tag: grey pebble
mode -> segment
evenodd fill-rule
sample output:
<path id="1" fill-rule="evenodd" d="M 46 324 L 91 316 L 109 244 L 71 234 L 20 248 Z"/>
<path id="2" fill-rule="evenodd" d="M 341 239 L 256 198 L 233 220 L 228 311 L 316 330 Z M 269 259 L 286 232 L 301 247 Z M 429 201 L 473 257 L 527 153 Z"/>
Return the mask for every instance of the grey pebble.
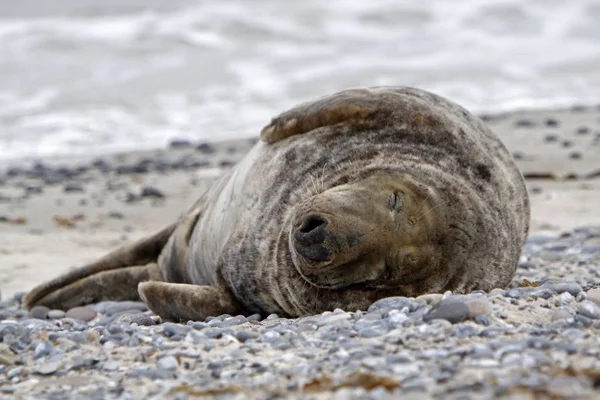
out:
<path id="1" fill-rule="evenodd" d="M 368 308 L 368 313 L 379 309 L 385 308 L 392 309 L 401 309 L 405 307 L 409 307 L 413 304 L 413 299 L 408 298 L 404 297 L 389 297 L 377 301 Z"/>
<path id="2" fill-rule="evenodd" d="M 65 317 L 65 313 L 63 310 L 53 309 L 55 310 L 50 310 L 47 315 L 48 319 L 61 319 Z"/>
<path id="3" fill-rule="evenodd" d="M 176 358 L 172 356 L 166 356 L 159 359 L 156 364 L 157 368 L 163 370 L 167 370 L 172 371 L 176 370 L 179 366 L 178 362 Z"/>
<path id="4" fill-rule="evenodd" d="M 281 336 L 280 332 L 274 331 L 266 331 L 261 335 L 259 340 L 263 342 L 273 342 L 278 340 Z"/>
<path id="5" fill-rule="evenodd" d="M 12 368 L 6 373 L 6 377 L 9 379 L 11 379 L 15 377 L 24 375 L 25 369 L 23 366 L 19 366 Z"/>
<path id="6" fill-rule="evenodd" d="M 577 311 L 577 313 L 586 317 L 593 319 L 600 319 L 600 306 L 594 302 L 589 300 L 584 300 L 580 305 Z"/>
<path id="7" fill-rule="evenodd" d="M 53 374 L 59 369 L 61 364 L 60 361 L 50 361 L 45 363 L 44 363 L 35 367 L 33 371 L 33 373 L 41 375 L 49 375 Z"/>
<path id="8" fill-rule="evenodd" d="M 163 330 L 163 334 L 168 337 L 172 337 L 178 335 L 184 337 L 192 328 L 191 326 L 174 323 L 166 322 L 161 325 Z"/>
<path id="9" fill-rule="evenodd" d="M 30 310 L 29 315 L 31 318 L 40 319 L 44 319 L 48 318 L 49 311 L 50 311 L 48 307 L 42 306 L 35 306 Z"/>
<path id="10" fill-rule="evenodd" d="M 430 321 L 436 319 L 444 319 L 452 323 L 455 323 L 463 321 L 467 319 L 469 315 L 469 309 L 467 305 L 463 302 L 452 298 L 447 298 L 449 299 L 444 300 L 439 304 L 438 308 L 425 315 L 423 319 L 426 321 Z"/>
<path id="11" fill-rule="evenodd" d="M 68 183 L 63 187 L 63 191 L 66 193 L 77 193 L 84 192 L 84 189 L 82 185 L 77 183 Z"/>
<path id="12" fill-rule="evenodd" d="M 49 355 L 53 348 L 53 344 L 47 341 L 43 341 L 36 345 L 34 352 L 34 359 L 36 360 L 42 357 Z"/>
<path id="13" fill-rule="evenodd" d="M 243 330 L 235 333 L 235 335 L 236 339 L 243 343 L 250 339 L 255 339 L 259 337 L 259 335 L 257 332 L 245 330 Z"/>
<path id="14" fill-rule="evenodd" d="M 140 196 L 143 198 L 149 197 L 154 198 L 159 198 L 161 199 L 166 197 L 163 192 L 156 188 L 154 187 L 148 186 L 142 188 Z"/>
<path id="15" fill-rule="evenodd" d="M 74 307 L 67 311 L 65 315 L 67 318 L 71 318 L 83 321 L 88 322 L 92 320 L 96 317 L 97 313 L 92 309 L 88 307 L 82 306 L 80 307 Z"/>

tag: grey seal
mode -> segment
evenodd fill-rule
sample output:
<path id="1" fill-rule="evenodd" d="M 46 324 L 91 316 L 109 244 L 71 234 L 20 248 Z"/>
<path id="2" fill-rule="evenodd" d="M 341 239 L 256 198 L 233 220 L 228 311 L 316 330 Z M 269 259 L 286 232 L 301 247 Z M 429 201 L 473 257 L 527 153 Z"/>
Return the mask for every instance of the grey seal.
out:
<path id="1" fill-rule="evenodd" d="M 429 292 L 486 290 L 507 285 L 513 276 L 528 232 L 530 215 L 528 195 L 522 175 L 502 143 L 481 120 L 458 105 L 432 93 L 409 87 L 375 87 L 350 89 L 302 104 L 277 116 L 261 131 L 261 139 L 242 161 L 220 179 L 178 222 L 154 235 L 33 289 L 25 298 L 25 306 L 44 305 L 53 308 L 65 308 L 105 300 L 143 300 L 152 311 L 167 319 L 196 320 L 212 315 L 261 313 L 292 317 L 339 308 L 350 310 L 364 309 L 378 299 L 391 296 L 417 296 Z"/>

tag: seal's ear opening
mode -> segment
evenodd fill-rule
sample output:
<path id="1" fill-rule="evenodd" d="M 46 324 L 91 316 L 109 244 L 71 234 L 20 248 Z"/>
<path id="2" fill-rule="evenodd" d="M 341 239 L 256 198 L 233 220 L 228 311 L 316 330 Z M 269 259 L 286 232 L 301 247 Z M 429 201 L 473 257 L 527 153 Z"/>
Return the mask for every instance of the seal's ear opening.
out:
<path id="1" fill-rule="evenodd" d="M 321 127 L 332 125 L 348 121 L 366 119 L 377 111 L 381 105 L 382 100 L 377 90 L 362 88 L 346 90 L 336 94 L 323 97 L 314 101 L 301 104 L 287 111 L 272 119 L 271 123 L 261 130 L 261 139 L 268 143 L 272 143 L 296 135 L 305 133 Z"/>

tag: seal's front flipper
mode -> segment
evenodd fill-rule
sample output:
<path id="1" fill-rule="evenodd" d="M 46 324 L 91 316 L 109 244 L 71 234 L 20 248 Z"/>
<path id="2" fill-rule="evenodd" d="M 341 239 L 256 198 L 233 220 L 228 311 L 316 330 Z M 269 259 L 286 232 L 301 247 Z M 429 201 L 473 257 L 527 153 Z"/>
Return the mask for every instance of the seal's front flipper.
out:
<path id="1" fill-rule="evenodd" d="M 272 143 L 292 136 L 305 133 L 321 127 L 332 125 L 343 122 L 348 122 L 365 119 L 373 115 L 382 105 L 381 89 L 357 88 L 347 90 L 309 102 L 301 104 L 273 118 L 270 124 L 263 128 L 260 138 L 268 143 Z"/>
<path id="2" fill-rule="evenodd" d="M 202 320 L 209 316 L 216 316 L 224 314 L 234 315 L 240 312 L 241 306 L 228 290 L 217 286 L 203 286 L 177 283 L 155 282 L 144 282 L 139 284 L 138 290 L 141 297 L 149 309 L 164 319 L 169 319 L 177 321 Z"/>
<path id="3" fill-rule="evenodd" d="M 28 309 L 35 305 L 42 305 L 52 309 L 65 309 L 106 300 L 121 301 L 141 301 L 136 288 L 140 282 L 152 280 L 161 280 L 162 276 L 157 264 L 152 263 L 145 266 L 134 266 L 113 270 L 105 271 L 94 274 L 52 291 L 48 294 L 32 303 L 30 299 L 25 300 Z"/>
<path id="4" fill-rule="evenodd" d="M 128 246 L 123 247 L 112 252 L 93 263 L 76 269 L 38 286 L 28 293 L 24 299 L 24 306 L 28 309 L 37 305 L 45 305 L 52 308 L 67 309 L 75 305 L 81 305 L 102 300 L 118 300 L 139 299 L 137 292 L 137 283 L 148 280 L 164 280 L 156 264 L 159 255 L 175 228 L 174 224 L 149 237 Z"/>

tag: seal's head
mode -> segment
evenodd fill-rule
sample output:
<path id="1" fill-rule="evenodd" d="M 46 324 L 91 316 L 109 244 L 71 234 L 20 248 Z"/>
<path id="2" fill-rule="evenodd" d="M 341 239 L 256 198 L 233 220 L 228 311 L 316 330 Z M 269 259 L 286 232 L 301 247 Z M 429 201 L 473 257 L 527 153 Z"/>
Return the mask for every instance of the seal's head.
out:
<path id="1" fill-rule="evenodd" d="M 289 236 L 289 244 L 294 265 L 304 280 L 319 288 L 336 289 L 356 285 L 363 288 L 382 289 L 396 287 L 400 284 L 413 281 L 439 263 L 442 254 L 444 233 L 445 209 L 443 201 L 435 190 L 420 184 L 405 174 L 380 173 L 366 178 L 331 188 L 300 203 L 296 208 Z"/>

